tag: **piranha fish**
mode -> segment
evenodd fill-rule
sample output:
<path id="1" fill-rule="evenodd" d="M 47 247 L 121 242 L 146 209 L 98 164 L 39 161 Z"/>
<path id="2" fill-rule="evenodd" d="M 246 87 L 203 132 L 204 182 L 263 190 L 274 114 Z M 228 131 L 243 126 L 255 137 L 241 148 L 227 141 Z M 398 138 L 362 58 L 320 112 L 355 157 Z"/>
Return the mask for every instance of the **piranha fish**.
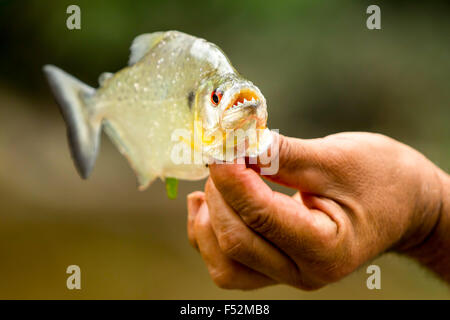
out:
<path id="1" fill-rule="evenodd" d="M 266 150 L 273 139 L 267 126 L 267 107 L 265 98 L 255 85 L 238 74 L 226 56 L 219 47 L 205 40 L 178 31 L 168 31 L 139 35 L 132 43 L 128 66 L 115 73 L 102 73 L 99 78 L 99 88 L 94 89 L 53 65 L 45 65 L 43 69 L 66 123 L 71 153 L 78 171 L 82 178 L 86 179 L 91 174 L 98 152 L 102 128 L 119 150 L 128 160 L 137 176 L 139 189 L 143 190 L 157 178 L 172 182 L 176 179 L 197 180 L 205 178 L 210 173 L 207 165 L 211 158 L 229 161 L 225 154 L 225 143 L 233 130 L 255 128 L 260 132 L 252 150 L 246 143 L 244 152 L 246 156 L 257 155 Z M 201 161 L 173 162 L 174 147 L 183 142 L 188 149 L 202 154 Z M 182 129 L 193 137 L 174 139 L 173 132 Z M 236 152 L 233 159 L 240 155 Z"/>

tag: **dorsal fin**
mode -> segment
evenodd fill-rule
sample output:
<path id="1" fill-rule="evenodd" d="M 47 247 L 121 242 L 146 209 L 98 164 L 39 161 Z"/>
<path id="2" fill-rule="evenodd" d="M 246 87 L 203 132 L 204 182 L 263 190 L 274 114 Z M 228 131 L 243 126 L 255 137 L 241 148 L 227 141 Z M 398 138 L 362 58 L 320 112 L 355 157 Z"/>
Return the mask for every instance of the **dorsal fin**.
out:
<path id="1" fill-rule="evenodd" d="M 153 47 L 163 38 L 165 32 L 155 32 L 153 33 L 143 34 L 136 37 L 133 41 L 130 50 L 131 51 L 129 60 L 128 64 L 133 65 L 144 57 L 149 51 Z"/>

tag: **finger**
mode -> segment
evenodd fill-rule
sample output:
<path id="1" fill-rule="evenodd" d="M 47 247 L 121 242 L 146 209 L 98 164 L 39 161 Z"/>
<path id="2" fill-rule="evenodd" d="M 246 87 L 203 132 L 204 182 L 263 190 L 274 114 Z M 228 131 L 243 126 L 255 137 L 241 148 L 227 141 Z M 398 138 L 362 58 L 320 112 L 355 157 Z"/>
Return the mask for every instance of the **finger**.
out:
<path id="1" fill-rule="evenodd" d="M 199 191 L 191 193 L 187 196 L 187 207 L 188 211 L 187 226 L 187 232 L 189 241 L 192 246 L 196 249 L 198 249 L 197 243 L 195 235 L 194 223 L 199 210 L 201 206 L 205 200 L 204 193 Z"/>
<path id="2" fill-rule="evenodd" d="M 257 162 L 252 161 L 248 166 L 257 172 L 262 174 L 264 178 L 286 186 L 298 189 L 305 192 L 320 193 L 328 185 L 327 181 L 328 177 L 323 170 L 326 155 L 324 151 L 324 139 L 313 139 L 307 140 L 288 137 L 274 133 L 274 137 L 272 145 L 266 158 L 262 155 L 257 158 Z M 275 169 L 263 171 L 269 166 Z"/>
<path id="3" fill-rule="evenodd" d="M 290 252 L 296 254 L 292 248 L 304 248 L 313 247 L 326 235 L 332 236 L 336 234 L 336 223 L 326 214 L 317 210 L 310 210 L 304 204 L 301 199 L 297 200 L 283 194 L 273 191 L 264 182 L 257 173 L 241 164 L 211 164 L 210 173 L 215 186 L 225 201 L 242 219 L 249 227 L 266 238 L 291 256 Z"/>
<path id="4" fill-rule="evenodd" d="M 207 266 L 209 272 L 213 280 L 219 287 L 229 289 L 241 289 L 245 290 L 258 288 L 274 284 L 275 281 L 258 272 L 251 269 L 227 257 L 221 250 L 218 244 L 217 240 L 210 222 L 208 211 L 200 209 L 195 221 L 195 232 L 199 250 Z M 205 203 L 203 206 L 206 207 Z"/>
<path id="5" fill-rule="evenodd" d="M 219 247 L 226 256 L 243 264 L 271 278 L 283 283 L 292 284 L 298 283 L 300 278 L 297 266 L 292 260 L 262 237 L 249 228 L 224 200 L 211 179 L 208 179 L 205 189 L 206 201 L 208 206 L 211 223 L 215 233 Z"/>
<path id="6" fill-rule="evenodd" d="M 299 202 L 301 202 L 301 197 L 299 192 L 296 192 L 292 197 L 293 199 Z"/>

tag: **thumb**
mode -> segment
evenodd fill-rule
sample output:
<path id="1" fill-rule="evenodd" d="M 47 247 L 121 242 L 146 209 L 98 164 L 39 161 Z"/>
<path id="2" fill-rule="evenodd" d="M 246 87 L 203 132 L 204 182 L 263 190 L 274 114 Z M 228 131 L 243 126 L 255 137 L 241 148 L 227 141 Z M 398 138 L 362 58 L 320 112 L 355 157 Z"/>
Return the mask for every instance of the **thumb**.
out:
<path id="1" fill-rule="evenodd" d="M 271 149 L 270 161 L 270 165 L 276 164 L 279 169 L 266 174 L 261 169 L 267 166 L 258 159 L 257 164 L 249 164 L 249 167 L 255 171 L 262 174 L 264 178 L 280 184 L 306 192 L 320 193 L 327 182 L 327 176 L 323 170 L 326 159 L 325 148 L 323 139 L 301 139 L 284 136 L 274 133 L 274 141 Z"/>
<path id="2" fill-rule="evenodd" d="M 274 243 L 278 244 L 282 247 L 289 247 L 288 235 L 301 234 L 306 244 L 316 238 L 313 233 L 314 217 L 309 211 L 307 207 L 301 201 L 297 201 L 286 195 L 272 191 L 268 185 L 263 181 L 257 173 L 250 169 L 246 168 L 245 164 L 210 164 L 210 171 L 211 178 L 215 186 L 227 204 L 241 217 L 245 224 Z M 209 197 L 210 188 L 206 188 L 206 197 Z"/>

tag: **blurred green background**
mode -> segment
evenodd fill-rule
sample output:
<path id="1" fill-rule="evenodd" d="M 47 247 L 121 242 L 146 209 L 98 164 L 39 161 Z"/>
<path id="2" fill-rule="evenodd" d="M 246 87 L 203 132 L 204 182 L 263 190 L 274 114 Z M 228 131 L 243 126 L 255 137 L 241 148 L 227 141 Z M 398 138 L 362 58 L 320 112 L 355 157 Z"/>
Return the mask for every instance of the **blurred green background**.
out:
<path id="1" fill-rule="evenodd" d="M 175 201 L 167 199 L 163 183 L 157 182 L 144 192 L 137 192 L 135 178 L 126 161 L 104 135 L 100 155 L 90 181 L 81 181 L 69 156 L 64 124 L 41 72 L 42 64 L 53 63 L 94 87 L 101 72 L 118 70 L 126 65 L 131 39 L 142 33 L 174 29 L 205 38 L 221 47 L 239 71 L 258 85 L 268 100 L 270 128 L 278 128 L 282 134 L 306 138 L 315 137 L 341 131 L 362 130 L 384 133 L 415 147 L 448 172 L 450 168 L 450 80 L 449 4 L 444 1 L 287 1 L 118 1 L 0 1 L 0 298 L 121 298 L 194 299 L 198 298 L 295 299 L 381 299 L 450 298 L 449 288 L 413 261 L 391 254 L 372 261 L 382 267 L 382 290 L 367 290 L 365 267 L 339 282 L 315 292 L 304 292 L 284 286 L 279 286 L 248 292 L 222 290 L 214 286 L 199 255 L 189 246 L 186 235 L 185 197 L 188 192 L 202 188 L 204 182 L 181 182 L 179 196 Z M 72 264 L 80 265 L 82 273 L 82 291 L 66 289 L 66 267 Z M 369 4 L 378 4 L 381 8 L 382 31 L 366 29 L 366 9 Z M 81 8 L 81 30 L 70 31 L 66 27 L 66 7 L 77 3 Z"/>

